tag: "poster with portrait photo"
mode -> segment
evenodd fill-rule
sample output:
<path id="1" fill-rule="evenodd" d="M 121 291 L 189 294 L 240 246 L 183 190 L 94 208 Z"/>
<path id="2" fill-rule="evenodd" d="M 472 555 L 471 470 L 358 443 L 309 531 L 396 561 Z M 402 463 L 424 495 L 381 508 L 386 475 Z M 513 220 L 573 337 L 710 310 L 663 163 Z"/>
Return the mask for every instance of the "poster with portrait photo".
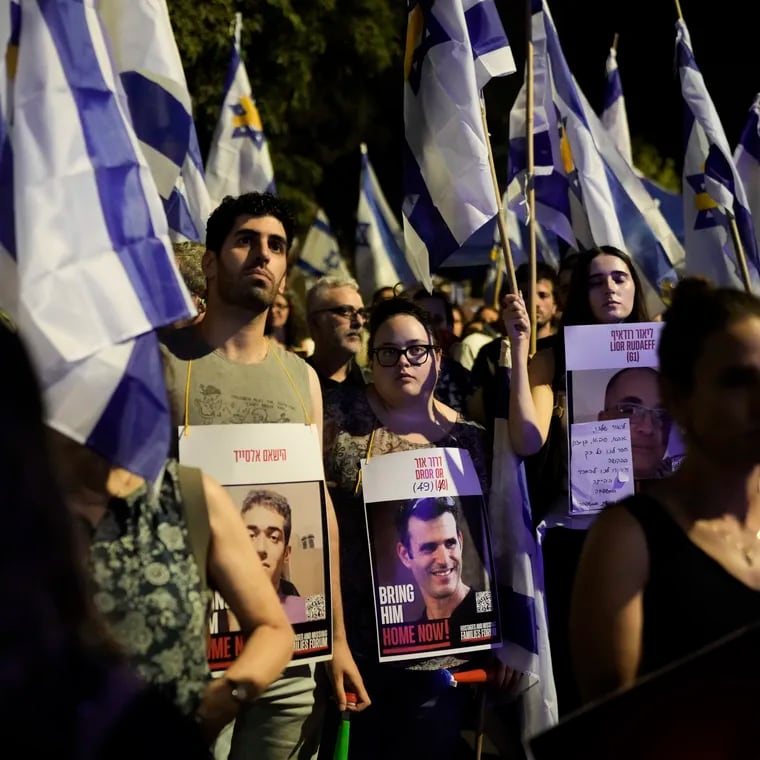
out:
<path id="1" fill-rule="evenodd" d="M 662 322 L 607 325 L 572 326 L 565 329 L 568 405 L 570 514 L 596 514 L 608 503 L 620 500 L 645 487 L 648 482 L 668 475 L 676 469 L 684 454 L 682 439 L 660 398 L 657 348 Z"/>
<path id="2" fill-rule="evenodd" d="M 393 453 L 370 459 L 362 465 L 362 480 L 372 573 L 379 661 L 418 659 L 443 654 L 461 653 L 495 647 L 501 643 L 501 629 L 489 530 L 479 481 L 468 452 L 454 448 L 431 448 Z"/>
<path id="3" fill-rule="evenodd" d="M 332 630 L 327 515 L 321 455 L 316 427 L 299 424 L 252 424 L 248 425 L 213 425 L 193 427 L 191 435 L 180 437 L 180 461 L 200 467 L 221 483 L 238 509 L 254 547 L 275 588 L 296 635 L 291 665 L 329 659 L 332 651 Z M 209 624 L 208 661 L 213 674 L 223 672 L 241 651 L 244 642 L 239 623 L 220 594 L 214 591 Z"/>

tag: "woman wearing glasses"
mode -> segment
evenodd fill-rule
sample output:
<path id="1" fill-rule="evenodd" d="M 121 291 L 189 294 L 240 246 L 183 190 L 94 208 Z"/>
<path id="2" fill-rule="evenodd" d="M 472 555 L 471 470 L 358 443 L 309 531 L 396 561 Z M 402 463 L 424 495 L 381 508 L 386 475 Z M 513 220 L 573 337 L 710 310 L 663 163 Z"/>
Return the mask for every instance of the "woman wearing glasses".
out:
<path id="1" fill-rule="evenodd" d="M 349 644 L 372 700 L 372 708 L 352 716 L 351 757 L 361 758 L 452 757 L 457 749 L 465 689 L 450 689 L 440 672 L 442 668 L 455 668 L 465 663 L 462 657 L 441 657 L 402 663 L 403 667 L 378 664 L 369 551 L 359 474 L 361 459 L 397 451 L 436 446 L 460 447 L 469 451 L 481 481 L 484 495 L 489 492 L 482 429 L 433 397 L 441 361 L 440 347 L 435 343 L 428 313 L 406 298 L 396 297 L 377 303 L 370 318 L 369 352 L 373 383 L 364 388 L 342 389 L 340 393 L 325 395 L 325 469 L 341 532 L 341 576 Z M 330 746 L 329 721 L 323 746 Z"/>
<path id="2" fill-rule="evenodd" d="M 642 675 L 673 662 L 760 618 L 760 299 L 741 291 L 714 289 L 700 280 L 686 279 L 677 286 L 671 308 L 667 311 L 658 349 L 663 404 L 683 432 L 687 455 L 677 471 L 648 490 L 606 508 L 589 532 L 577 574 L 571 617 L 573 659 L 583 697 L 587 700 L 630 685 Z"/>

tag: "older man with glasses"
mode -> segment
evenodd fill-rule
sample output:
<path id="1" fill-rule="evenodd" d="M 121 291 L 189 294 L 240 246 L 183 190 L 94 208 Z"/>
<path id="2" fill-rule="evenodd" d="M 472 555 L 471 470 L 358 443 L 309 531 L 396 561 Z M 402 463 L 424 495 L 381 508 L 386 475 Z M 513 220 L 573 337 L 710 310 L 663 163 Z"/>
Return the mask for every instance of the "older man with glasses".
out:
<path id="1" fill-rule="evenodd" d="M 364 350 L 365 327 L 368 317 L 368 310 L 364 308 L 358 285 L 353 279 L 344 277 L 324 276 L 311 287 L 307 295 L 307 315 L 312 338 L 315 345 L 314 353 L 308 360 L 319 376 L 323 393 L 329 389 L 340 387 L 344 383 L 363 387 L 365 379 L 356 359 Z"/>

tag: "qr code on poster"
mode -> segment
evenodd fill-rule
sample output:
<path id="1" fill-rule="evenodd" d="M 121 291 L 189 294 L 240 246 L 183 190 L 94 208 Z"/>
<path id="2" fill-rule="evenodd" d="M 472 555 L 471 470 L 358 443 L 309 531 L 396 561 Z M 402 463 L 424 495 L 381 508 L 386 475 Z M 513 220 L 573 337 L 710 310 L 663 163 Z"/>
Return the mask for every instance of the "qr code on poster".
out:
<path id="1" fill-rule="evenodd" d="M 326 618 L 325 602 L 325 598 L 323 594 L 318 594 L 314 595 L 306 596 L 306 612 L 307 620 L 317 620 Z"/>
<path id="2" fill-rule="evenodd" d="M 491 612 L 493 608 L 492 605 L 492 596 L 491 591 L 481 591 L 479 592 L 475 592 L 476 612 L 479 613 L 484 613 Z"/>

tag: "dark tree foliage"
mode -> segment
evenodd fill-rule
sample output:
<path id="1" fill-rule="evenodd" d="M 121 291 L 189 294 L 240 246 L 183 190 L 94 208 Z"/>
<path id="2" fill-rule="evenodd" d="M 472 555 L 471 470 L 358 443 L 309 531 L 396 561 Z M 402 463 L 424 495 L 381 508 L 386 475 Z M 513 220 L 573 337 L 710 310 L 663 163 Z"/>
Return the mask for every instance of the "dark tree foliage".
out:
<path id="1" fill-rule="evenodd" d="M 353 249 L 353 217 L 358 199 L 360 142 L 368 142 L 371 159 L 374 154 L 395 157 L 375 168 L 384 187 L 391 183 L 390 196 L 400 184 L 400 142 L 403 131 L 402 102 L 402 63 L 406 17 L 405 3 L 395 0 L 262 0 L 234 3 L 230 0 L 199 3 L 194 0 L 168 0 L 170 15 L 194 104 L 197 131 L 204 161 L 218 115 L 229 58 L 231 22 L 237 9 L 243 14 L 242 53 L 269 144 L 279 193 L 296 205 L 302 227 L 309 224 L 317 204 L 323 206 L 347 249 Z"/>

